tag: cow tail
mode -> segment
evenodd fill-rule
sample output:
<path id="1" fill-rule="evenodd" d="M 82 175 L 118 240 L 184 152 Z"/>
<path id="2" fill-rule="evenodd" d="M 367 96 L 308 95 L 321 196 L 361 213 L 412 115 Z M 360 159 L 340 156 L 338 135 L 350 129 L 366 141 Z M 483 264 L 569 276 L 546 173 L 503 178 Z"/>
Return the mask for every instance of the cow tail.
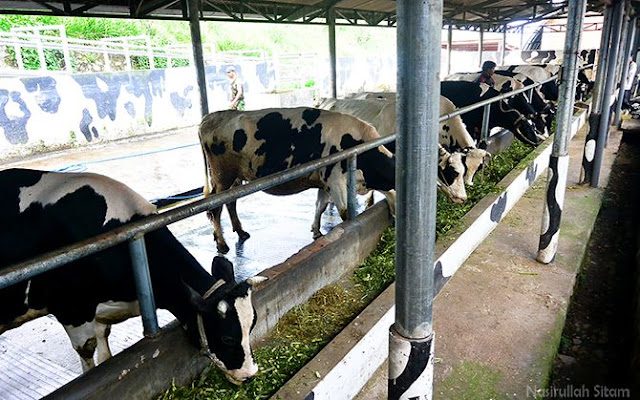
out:
<path id="1" fill-rule="evenodd" d="M 211 173 L 206 149 L 205 148 L 205 141 L 202 135 L 200 130 L 199 135 L 204 166 L 204 173 L 205 181 L 203 187 L 203 194 L 205 197 L 212 193 L 211 181 Z"/>

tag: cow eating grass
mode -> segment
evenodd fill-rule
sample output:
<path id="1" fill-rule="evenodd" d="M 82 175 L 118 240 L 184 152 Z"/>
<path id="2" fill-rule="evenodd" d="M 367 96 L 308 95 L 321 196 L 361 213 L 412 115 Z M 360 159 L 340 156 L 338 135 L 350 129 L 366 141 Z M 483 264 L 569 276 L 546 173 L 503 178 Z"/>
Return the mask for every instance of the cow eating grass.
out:
<path id="1" fill-rule="evenodd" d="M 0 206 L 3 211 L 0 215 L 0 270 L 30 258 L 101 234 L 156 212 L 155 206 L 123 184 L 101 175 L 86 173 L 58 173 L 24 169 L 0 170 Z M 145 235 L 146 248 L 155 303 L 160 308 L 167 309 L 180 320 L 194 346 L 199 347 L 225 374 L 230 382 L 239 384 L 253 377 L 259 371 L 251 352 L 249 334 L 257 316 L 251 302 L 251 286 L 265 279 L 257 276 L 236 285 L 232 263 L 221 257 L 214 257 L 210 275 L 178 241 L 167 228 L 163 227 Z M 107 341 L 111 325 L 140 314 L 128 246 L 123 243 L 0 290 L 0 334 L 43 315 L 53 314 L 64 327 L 81 360 L 84 372 L 94 366 L 94 353 L 97 349 L 99 364 L 112 356 Z"/>

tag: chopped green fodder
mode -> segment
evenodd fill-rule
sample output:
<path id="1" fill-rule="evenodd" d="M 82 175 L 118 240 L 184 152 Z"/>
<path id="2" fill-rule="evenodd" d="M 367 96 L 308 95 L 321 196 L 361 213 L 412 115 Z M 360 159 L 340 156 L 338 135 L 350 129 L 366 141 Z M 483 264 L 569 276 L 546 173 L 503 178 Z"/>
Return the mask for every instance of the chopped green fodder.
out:
<path id="1" fill-rule="evenodd" d="M 255 360 L 261 368 L 253 381 L 240 387 L 230 384 L 216 367 L 205 368 L 200 377 L 187 386 L 173 386 L 158 398 L 163 400 L 202 399 L 220 400 L 239 399 L 268 399 L 288 380 L 313 357 L 377 296 L 395 280 L 395 229 L 389 228 L 384 231 L 375 251 L 371 253 L 360 267 L 356 269 L 351 280 L 325 287 L 312 296 L 308 302 L 289 311 L 254 352 Z M 508 149 L 493 157 L 490 165 L 477 174 L 472 187 L 467 188 L 468 201 L 461 205 L 448 202 L 444 196 L 438 194 L 436 230 L 438 235 L 444 234 L 458 225 L 461 218 L 479 201 L 488 194 L 500 191 L 497 183 L 531 152 L 531 147 L 515 141 Z"/>

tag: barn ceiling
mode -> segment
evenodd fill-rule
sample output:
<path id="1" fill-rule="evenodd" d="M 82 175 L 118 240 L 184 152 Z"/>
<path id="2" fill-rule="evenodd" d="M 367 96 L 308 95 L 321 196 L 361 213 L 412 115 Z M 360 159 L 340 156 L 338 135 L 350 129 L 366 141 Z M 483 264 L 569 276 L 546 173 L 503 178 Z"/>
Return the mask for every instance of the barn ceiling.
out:
<path id="1" fill-rule="evenodd" d="M 396 0 L 201 0 L 201 19 L 215 21 L 279 22 L 290 23 L 326 23 L 327 10 L 333 7 L 336 12 L 336 24 L 387 26 L 396 26 Z M 35 14 L 45 14 L 63 16 L 136 18 L 161 19 L 187 19 L 187 0 L 0 0 L 0 13 Z M 566 10 L 568 0 L 529 0 L 525 1 L 503 0 L 444 0 L 444 24 L 464 29 L 476 29 L 481 25 L 488 30 L 502 30 L 506 23 L 521 21 L 530 22 L 562 15 Z M 603 6 L 603 1 L 589 1 L 588 11 L 599 12 Z"/>

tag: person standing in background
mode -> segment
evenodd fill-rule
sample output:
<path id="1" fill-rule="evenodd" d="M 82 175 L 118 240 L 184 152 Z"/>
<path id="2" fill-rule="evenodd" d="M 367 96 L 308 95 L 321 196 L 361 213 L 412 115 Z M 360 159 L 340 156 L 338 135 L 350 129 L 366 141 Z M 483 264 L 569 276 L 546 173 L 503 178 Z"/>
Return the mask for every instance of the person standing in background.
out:
<path id="1" fill-rule="evenodd" d="M 235 110 L 245 110 L 244 93 L 243 84 L 241 80 L 238 76 L 236 71 L 234 67 L 231 66 L 227 68 L 227 74 L 230 81 L 230 109 Z"/>
<path id="2" fill-rule="evenodd" d="M 492 61 L 485 61 L 482 65 L 482 72 L 480 76 L 474 82 L 488 84 L 489 86 L 494 87 L 495 83 L 494 79 L 491 76 L 495 73 L 496 63 Z"/>

